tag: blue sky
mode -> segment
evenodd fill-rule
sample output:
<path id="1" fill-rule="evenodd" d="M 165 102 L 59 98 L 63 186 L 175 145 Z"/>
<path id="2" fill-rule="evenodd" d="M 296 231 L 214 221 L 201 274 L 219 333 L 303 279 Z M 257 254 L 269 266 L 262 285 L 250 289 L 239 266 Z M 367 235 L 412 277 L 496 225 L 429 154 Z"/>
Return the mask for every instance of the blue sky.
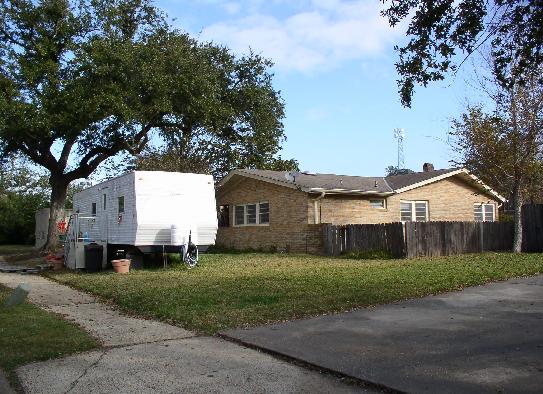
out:
<path id="1" fill-rule="evenodd" d="M 303 0 L 298 1 L 276 0 L 159 0 L 156 4 L 175 20 L 174 25 L 200 39 L 227 45 L 233 52 L 241 54 L 251 49 L 274 61 L 274 86 L 281 91 L 286 104 L 285 132 L 287 137 L 281 155 L 285 158 L 297 158 L 302 170 L 329 173 L 374 176 L 383 175 L 385 167 L 396 164 L 396 143 L 393 137 L 393 128 L 402 127 L 407 132 L 404 146 L 406 167 L 420 172 L 423 162 L 433 162 L 436 168 L 448 168 L 451 153 L 446 141 L 451 118 L 459 116 L 469 92 L 463 75 L 451 77 L 440 83 L 417 89 L 411 109 L 401 108 L 397 92 L 394 45 L 404 42 L 404 26 L 392 30 L 379 14 L 381 2 L 376 0 Z"/>

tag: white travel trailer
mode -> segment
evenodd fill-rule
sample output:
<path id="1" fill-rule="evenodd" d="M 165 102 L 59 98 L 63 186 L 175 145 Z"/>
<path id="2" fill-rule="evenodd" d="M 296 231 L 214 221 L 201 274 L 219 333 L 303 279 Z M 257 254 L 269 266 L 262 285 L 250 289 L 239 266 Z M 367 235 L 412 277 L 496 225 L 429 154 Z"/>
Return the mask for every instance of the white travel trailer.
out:
<path id="1" fill-rule="evenodd" d="M 75 194 L 73 205 L 74 214 L 70 222 L 67 264 L 70 268 L 84 268 L 82 245 L 93 242 L 104 246 L 104 252 L 115 253 L 115 249 L 122 249 L 131 253 L 176 250 L 185 242 L 190 232 L 192 242 L 202 248 L 214 244 L 217 230 L 217 220 L 214 181 L 211 175 L 154 171 L 135 171 L 101 183 Z M 104 265 L 107 260 L 104 255 Z"/>

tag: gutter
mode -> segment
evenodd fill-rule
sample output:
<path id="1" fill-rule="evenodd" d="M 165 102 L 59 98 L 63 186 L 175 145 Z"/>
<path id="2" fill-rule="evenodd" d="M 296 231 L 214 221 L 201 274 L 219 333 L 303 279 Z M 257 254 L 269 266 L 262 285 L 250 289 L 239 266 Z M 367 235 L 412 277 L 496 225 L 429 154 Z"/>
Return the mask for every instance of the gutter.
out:
<path id="1" fill-rule="evenodd" d="M 318 202 L 325 197 L 326 193 L 326 191 L 322 191 L 320 195 L 314 199 L 313 198 L 314 206 L 314 224 L 319 224 L 320 222 L 320 217 L 318 207 Z"/>
<path id="2" fill-rule="evenodd" d="M 394 191 L 388 192 L 371 191 L 363 190 L 339 189 L 310 188 L 303 188 L 302 191 L 309 193 L 315 193 L 338 194 L 359 195 L 376 196 L 380 196 L 385 197 L 390 196 L 396 194 Z"/>

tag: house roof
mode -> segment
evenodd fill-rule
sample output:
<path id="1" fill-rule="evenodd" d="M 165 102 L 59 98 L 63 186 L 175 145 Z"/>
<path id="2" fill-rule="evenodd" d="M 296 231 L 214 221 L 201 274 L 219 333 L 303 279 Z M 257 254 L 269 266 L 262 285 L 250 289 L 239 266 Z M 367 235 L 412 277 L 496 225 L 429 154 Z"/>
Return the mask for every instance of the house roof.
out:
<path id="1" fill-rule="evenodd" d="M 444 175 L 459 170 L 457 169 L 440 169 L 442 170 L 437 170 L 425 172 L 418 172 L 401 175 L 387 176 L 386 179 L 390 186 L 395 190 L 404 188 L 408 186 L 434 178 L 438 176 Z"/>
<path id="2" fill-rule="evenodd" d="M 252 178 L 304 191 L 310 193 L 345 194 L 356 194 L 382 196 L 386 196 L 406 191 L 453 176 L 458 176 L 479 189 L 484 193 L 489 194 L 501 201 L 507 200 L 465 169 L 446 169 L 383 177 L 369 177 L 313 173 L 305 172 L 297 173 L 294 178 L 290 172 L 252 169 L 239 169 L 231 172 L 219 182 L 219 188 L 226 184 L 232 177 L 239 176 Z"/>
<path id="3" fill-rule="evenodd" d="M 240 175 L 243 174 L 268 180 L 274 183 L 286 184 L 290 186 L 295 186 L 305 191 L 317 191 L 321 190 L 326 191 L 339 190 L 352 191 L 382 193 L 389 193 L 393 192 L 392 188 L 385 182 L 383 177 L 370 177 L 352 176 L 329 174 L 318 174 L 303 172 L 299 173 L 291 182 L 287 177 L 288 172 L 280 171 L 245 169 L 240 170 L 236 170 Z"/>

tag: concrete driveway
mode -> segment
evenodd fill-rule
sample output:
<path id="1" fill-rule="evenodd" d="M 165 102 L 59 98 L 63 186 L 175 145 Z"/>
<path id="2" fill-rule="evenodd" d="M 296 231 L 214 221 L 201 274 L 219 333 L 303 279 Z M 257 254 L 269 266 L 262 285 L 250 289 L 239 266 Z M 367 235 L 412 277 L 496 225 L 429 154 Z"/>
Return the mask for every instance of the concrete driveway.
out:
<path id="1" fill-rule="evenodd" d="M 481 286 L 451 293 L 350 312 L 244 330 L 234 330 L 221 333 L 226 337 L 350 376 L 397 390 L 416 393 L 431 392 L 447 393 L 518 392 L 543 393 L 543 275 Z"/>

